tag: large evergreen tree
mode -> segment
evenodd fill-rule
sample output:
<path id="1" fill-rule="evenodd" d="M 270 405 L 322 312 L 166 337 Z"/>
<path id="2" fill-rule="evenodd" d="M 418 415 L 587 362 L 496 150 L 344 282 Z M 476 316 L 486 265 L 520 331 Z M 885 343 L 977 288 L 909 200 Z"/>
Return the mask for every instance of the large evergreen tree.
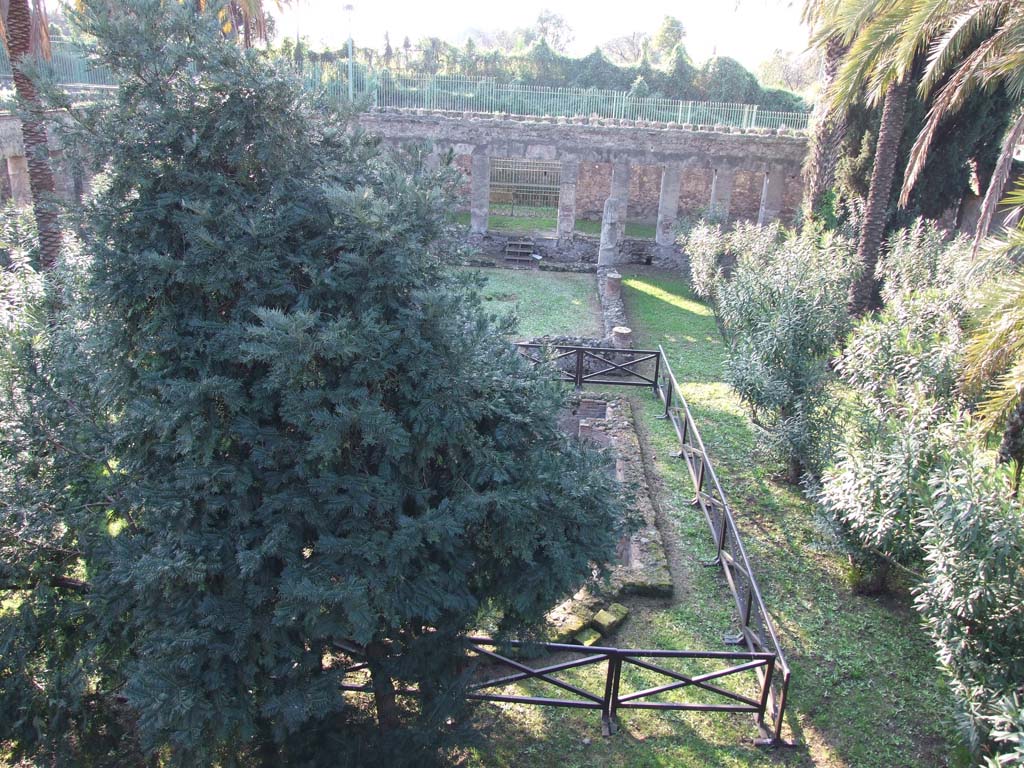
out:
<path id="1" fill-rule="evenodd" d="M 94 151 L 108 166 L 80 233 L 92 262 L 82 307 L 67 309 L 91 318 L 77 361 L 90 396 L 72 405 L 59 392 L 52 397 L 64 441 L 93 436 L 75 462 L 95 462 L 83 503 L 63 519 L 31 494 L 58 495 L 62 488 L 22 483 L 3 520 L 46 515 L 74 551 L 46 581 L 76 577 L 78 589 L 49 589 L 42 599 L 59 606 L 69 592 L 89 635 L 73 661 L 86 671 L 103 666 L 77 694 L 113 702 L 144 750 L 179 764 L 424 764 L 445 735 L 450 715 L 460 708 L 461 635 L 487 610 L 508 631 L 534 625 L 557 599 L 578 587 L 613 550 L 620 510 L 616 489 L 599 456 L 567 440 L 558 429 L 559 389 L 523 362 L 504 339 L 510 329 L 482 311 L 473 280 L 446 267 L 445 216 L 456 182 L 450 171 L 427 172 L 416 154 L 387 153 L 339 116 L 326 122 L 288 75 L 275 73 L 259 54 L 224 42 L 214 20 L 174 1 L 130 0 L 111 16 L 108 2 L 86 2 L 80 21 L 97 40 L 99 57 L 124 83 L 108 113 L 81 122 Z M 356 644 L 369 661 L 378 724 L 367 730 L 360 709 L 343 707 L 340 648 Z M 50 439 L 42 428 L 2 454 L 5 472 L 26 473 L 25 453 Z M 39 658 L 26 655 L 0 664 L 2 679 L 26 679 Z M 393 694 L 397 683 L 419 685 L 419 706 L 400 709 Z M 66 705 L 60 674 L 45 678 L 42 696 Z M 13 594 L 39 585 L 19 571 L 3 586 Z M 19 709 L 5 684 L 0 711 Z M 12 547 L 31 553 L 33 543 L 11 534 Z M 17 618 L 5 617 L 5 637 L 17 636 Z M 72 461 L 54 451 L 53 466 Z M 103 410 L 80 413 L 92 401 Z"/>

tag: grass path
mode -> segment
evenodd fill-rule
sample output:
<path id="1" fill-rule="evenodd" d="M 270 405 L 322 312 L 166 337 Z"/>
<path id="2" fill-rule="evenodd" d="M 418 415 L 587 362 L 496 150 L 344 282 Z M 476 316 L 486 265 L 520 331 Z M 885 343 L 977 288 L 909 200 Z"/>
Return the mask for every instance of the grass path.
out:
<path id="1" fill-rule="evenodd" d="M 812 506 L 796 490 L 775 479 L 781 467 L 763 465 L 748 417 L 722 377 L 725 351 L 710 310 L 692 297 L 684 280 L 664 272 L 624 269 L 627 307 L 638 347 L 663 345 L 690 405 L 734 510 L 770 613 L 777 624 L 793 673 L 787 729 L 798 747 L 765 751 L 750 743 L 755 734 L 750 716 L 697 713 L 622 712 L 622 731 L 612 738 L 601 738 L 596 713 L 514 705 L 482 707 L 481 722 L 487 736 L 486 745 L 467 754 L 465 765 L 586 767 L 824 766 L 830 768 L 933 768 L 955 765 L 951 701 L 934 666 L 934 658 L 906 597 L 882 601 L 853 595 L 843 581 L 843 557 Z M 686 586 L 670 603 L 633 601 L 631 616 L 613 639 L 617 646 L 722 649 L 721 638 L 732 627 L 731 599 L 717 570 L 699 567 L 713 552 L 704 518 L 686 503 L 693 493 L 684 464 L 672 457 L 675 437 L 667 423 L 653 420 L 660 410 L 654 400 L 640 395 L 636 402 L 662 484 L 662 498 L 670 534 L 682 555 L 675 563 L 675 581 Z M 601 682 L 581 672 L 571 680 L 592 687 Z"/>

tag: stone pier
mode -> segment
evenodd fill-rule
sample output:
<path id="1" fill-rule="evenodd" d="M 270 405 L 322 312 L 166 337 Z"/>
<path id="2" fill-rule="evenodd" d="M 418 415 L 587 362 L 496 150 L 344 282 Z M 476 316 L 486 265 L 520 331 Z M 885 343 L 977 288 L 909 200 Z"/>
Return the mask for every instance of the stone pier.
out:
<path id="1" fill-rule="evenodd" d="M 487 233 L 489 214 L 490 180 L 490 158 L 485 147 L 479 147 L 472 155 L 470 181 L 471 186 L 470 195 L 470 229 L 472 235 L 483 235 Z"/>
<path id="2" fill-rule="evenodd" d="M 625 228 L 628 215 L 628 206 L 630 190 L 630 174 L 631 170 L 629 161 L 620 159 L 615 161 L 612 166 L 611 184 L 609 197 L 618 200 L 616 228 L 616 241 L 620 243 L 625 234 Z"/>
<path id="3" fill-rule="evenodd" d="M 566 160 L 561 163 L 557 221 L 557 239 L 561 247 L 571 244 L 575 227 L 576 199 L 576 185 L 578 176 L 579 162 L 574 160 Z"/>
<path id="4" fill-rule="evenodd" d="M 31 204 L 32 196 L 27 158 L 22 156 L 10 156 L 6 157 L 12 199 L 16 205 L 23 206 Z"/>
<path id="5" fill-rule="evenodd" d="M 671 248 L 674 243 L 674 231 L 678 213 L 680 188 L 682 179 L 682 167 L 678 164 L 666 164 L 662 170 L 656 230 L 656 244 L 662 248 Z"/>
<path id="6" fill-rule="evenodd" d="M 762 226 L 779 218 L 783 203 L 783 196 L 785 180 L 785 168 L 774 164 L 765 174 L 758 220 L 758 225 Z"/>
<path id="7" fill-rule="evenodd" d="M 617 263 L 619 255 L 619 227 L 618 216 L 621 205 L 618 199 L 610 196 L 605 203 L 602 221 L 600 244 L 598 258 L 598 266 L 609 266 Z"/>

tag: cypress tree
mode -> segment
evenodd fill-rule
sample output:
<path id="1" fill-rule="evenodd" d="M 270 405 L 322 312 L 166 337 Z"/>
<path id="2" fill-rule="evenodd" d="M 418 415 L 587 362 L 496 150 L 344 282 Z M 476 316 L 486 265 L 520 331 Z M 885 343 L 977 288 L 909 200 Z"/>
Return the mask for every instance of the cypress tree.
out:
<path id="1" fill-rule="evenodd" d="M 288 73 L 276 73 L 258 51 L 243 51 L 221 38 L 214 13 L 196 17 L 189 3 L 129 0 L 116 9 L 100 0 L 86 3 L 79 22 L 97 41 L 99 59 L 122 79 L 115 104 L 81 124 L 91 150 L 107 167 L 79 234 L 91 261 L 83 311 L 92 318 L 82 360 L 108 443 L 102 492 L 117 503 L 69 523 L 94 532 L 82 557 L 88 592 L 77 597 L 104 647 L 89 646 L 113 670 L 100 694 L 123 702 L 142 750 L 178 765 L 422 765 L 438 754 L 462 705 L 461 638 L 487 611 L 506 633 L 534 626 L 553 603 L 580 586 L 614 550 L 621 503 L 601 457 L 569 441 L 559 430 L 560 390 L 523 361 L 505 339 L 512 328 L 483 311 L 476 279 L 450 267 L 447 218 L 458 180 L 452 170 L 427 171 L 421 153 L 385 151 L 343 116 L 324 117 Z M 359 646 L 370 664 L 377 716 L 372 728 L 360 707 L 347 707 L 339 686 L 346 680 L 343 647 Z M 394 688 L 411 684 L 422 693 L 410 703 L 395 701 Z"/>

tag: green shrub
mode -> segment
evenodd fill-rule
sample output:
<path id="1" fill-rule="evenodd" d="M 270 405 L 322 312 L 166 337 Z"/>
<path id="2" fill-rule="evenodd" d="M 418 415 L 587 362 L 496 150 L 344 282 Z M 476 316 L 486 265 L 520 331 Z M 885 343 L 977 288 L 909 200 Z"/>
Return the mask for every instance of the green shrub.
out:
<path id="1" fill-rule="evenodd" d="M 680 239 L 689 260 L 691 286 L 695 294 L 702 298 L 711 300 L 715 298 L 717 286 L 722 278 L 722 266 L 721 262 L 725 247 L 725 241 L 721 226 L 702 220 Z"/>
<path id="2" fill-rule="evenodd" d="M 1019 694 L 1024 674 L 1024 521 L 1019 504 L 1009 496 L 1007 471 L 994 467 L 991 458 L 973 450 L 969 436 L 951 445 L 945 460 L 932 476 L 932 501 L 921 510 L 919 523 L 927 568 L 925 580 L 917 587 L 915 604 L 936 647 L 938 660 L 949 678 L 964 715 L 962 722 L 972 748 L 993 755 L 996 765 L 1013 765 L 1013 754 L 1020 756 L 1023 732 L 1019 708 L 1012 697 Z"/>
<path id="3" fill-rule="evenodd" d="M 882 297 L 887 306 L 929 289 L 938 289 L 961 299 L 983 275 L 979 273 L 979 268 L 985 269 L 984 265 L 972 265 L 970 239 L 961 235 L 949 242 L 932 221 L 918 218 L 911 226 L 892 233 L 887 239 L 884 251 L 879 261 L 878 273 L 883 282 Z"/>
<path id="4" fill-rule="evenodd" d="M 994 464 L 994 451 L 980 452 L 978 431 L 963 414 L 967 405 L 960 390 L 965 344 L 964 326 L 972 301 L 972 283 L 1000 271 L 998 264 L 971 264 L 962 241 L 945 242 L 932 225 L 921 222 L 892 236 L 881 260 L 886 306 L 882 313 L 859 322 L 835 368 L 850 391 L 845 399 L 842 439 L 833 465 L 824 472 L 818 499 L 853 545 L 852 561 L 862 582 L 881 586 L 890 563 L 901 564 L 920 575 L 914 580 L 915 603 L 961 709 L 961 723 L 970 747 L 990 766 L 1016 764 L 1024 736 L 1016 694 L 1024 677 L 1024 524 L 1019 503 L 1012 497 L 1008 473 Z"/>
<path id="5" fill-rule="evenodd" d="M 803 470 L 820 470 L 830 434 L 831 410 L 826 393 L 831 376 L 829 361 L 849 326 L 844 299 L 856 267 L 851 242 L 831 234 L 819 235 L 809 230 L 778 244 L 778 232 L 768 228 L 761 230 L 736 230 L 731 239 L 741 248 L 732 278 L 717 286 L 718 315 L 730 345 L 726 376 L 743 401 L 750 406 L 755 422 L 763 428 L 768 444 L 787 461 L 789 478 L 796 483 Z"/>

